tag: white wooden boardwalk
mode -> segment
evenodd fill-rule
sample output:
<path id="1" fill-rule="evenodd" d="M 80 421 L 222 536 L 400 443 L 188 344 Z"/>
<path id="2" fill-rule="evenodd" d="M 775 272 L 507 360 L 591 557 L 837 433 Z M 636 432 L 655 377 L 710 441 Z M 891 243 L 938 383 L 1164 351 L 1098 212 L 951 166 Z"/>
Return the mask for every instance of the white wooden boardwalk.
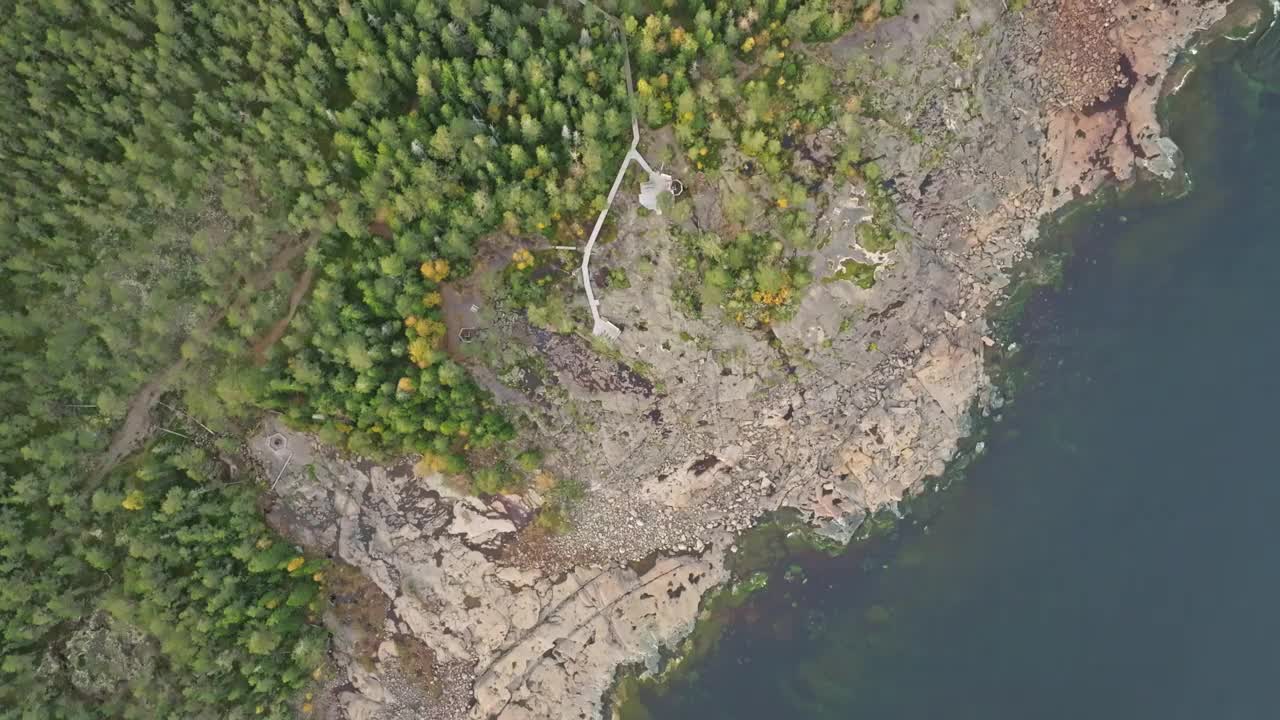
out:
<path id="1" fill-rule="evenodd" d="M 632 162 L 638 163 L 653 181 L 658 177 L 665 177 L 669 183 L 670 177 L 657 174 L 637 150 L 640 138 L 635 103 L 632 75 L 629 59 L 629 49 L 624 28 L 619 19 L 606 12 L 589 0 L 578 0 L 582 5 L 600 12 L 615 28 L 621 38 L 624 49 L 624 70 L 632 128 L 632 141 L 615 178 L 604 207 L 597 219 L 584 250 L 581 267 L 582 280 L 593 319 L 593 334 L 616 340 L 622 332 L 618 327 L 601 316 L 593 288 L 590 273 L 591 253 L 624 178 Z"/>

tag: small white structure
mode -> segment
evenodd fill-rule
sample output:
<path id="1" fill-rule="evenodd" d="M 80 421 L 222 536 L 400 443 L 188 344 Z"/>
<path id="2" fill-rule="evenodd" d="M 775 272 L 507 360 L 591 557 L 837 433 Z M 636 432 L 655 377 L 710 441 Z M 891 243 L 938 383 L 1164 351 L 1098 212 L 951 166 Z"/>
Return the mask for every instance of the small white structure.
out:
<path id="1" fill-rule="evenodd" d="M 673 179 L 671 175 L 659 172 L 650 172 L 648 181 L 642 182 L 639 197 L 639 203 L 644 207 L 661 215 L 659 200 L 662 193 L 676 194 L 672 191 Z"/>

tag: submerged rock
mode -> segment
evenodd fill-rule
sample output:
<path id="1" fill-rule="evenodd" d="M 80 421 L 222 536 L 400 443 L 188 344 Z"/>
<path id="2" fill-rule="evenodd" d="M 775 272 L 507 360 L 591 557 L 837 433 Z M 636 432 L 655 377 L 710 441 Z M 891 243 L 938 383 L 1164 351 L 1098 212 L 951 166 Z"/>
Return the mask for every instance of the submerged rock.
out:
<path id="1" fill-rule="evenodd" d="M 850 514 L 833 519 L 818 525 L 814 532 L 819 536 L 840 545 L 847 545 L 853 538 L 861 527 L 866 514 Z"/>

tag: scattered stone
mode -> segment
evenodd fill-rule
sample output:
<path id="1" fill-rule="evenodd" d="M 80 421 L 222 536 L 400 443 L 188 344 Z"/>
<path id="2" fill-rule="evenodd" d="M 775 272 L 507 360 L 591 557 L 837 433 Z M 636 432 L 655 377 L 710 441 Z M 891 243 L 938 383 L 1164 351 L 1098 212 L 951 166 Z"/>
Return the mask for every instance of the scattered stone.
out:
<path id="1" fill-rule="evenodd" d="M 1171 174 L 1177 152 L 1156 123 L 1155 102 L 1175 49 L 1222 11 L 1221 5 L 1178 0 L 1139 8 L 1108 0 L 1058 0 L 1009 14 L 998 0 L 973 0 L 964 23 L 926 3 L 909 16 L 863 25 L 829 47 L 834 62 L 895 63 L 902 77 L 873 79 L 883 117 L 909 118 L 920 143 L 905 143 L 899 131 L 868 122 L 864 143 L 895 185 L 904 242 L 882 257 L 869 257 L 857 244 L 856 227 L 867 218 L 865 191 L 827 179 L 821 189 L 833 202 L 817 218 L 818 231 L 830 238 L 815 258 L 815 278 L 846 257 L 879 264 L 873 287 L 814 282 L 793 317 L 764 333 L 682 314 L 671 298 L 676 258 L 667 216 L 619 212 L 618 239 L 598 251 L 611 267 L 651 267 L 647 282 L 606 290 L 601 301 L 626 329 L 615 345 L 622 362 L 594 353 L 588 344 L 506 319 L 499 334 L 509 348 L 529 346 L 549 369 L 512 385 L 476 372 L 493 394 L 534 417 L 529 441 L 548 449 L 544 468 L 550 477 L 578 479 L 590 489 L 561 534 L 549 535 L 512 517 L 546 510 L 536 489 L 486 506 L 437 477 L 352 462 L 319 452 L 308 438 L 270 420 L 251 444 L 268 477 L 282 472 L 269 521 L 302 545 L 358 568 L 386 597 L 385 625 L 429 647 L 439 692 L 434 701 L 395 668 L 408 660 L 384 639 L 370 648 L 377 665 L 364 668 L 352 634 L 334 633 L 342 685 L 330 688 L 338 720 L 507 720 L 602 717 L 606 693 L 620 665 L 657 669 L 663 648 L 673 648 L 694 624 L 703 595 L 727 579 L 726 554 L 736 553 L 735 533 L 782 506 L 799 509 L 826 538 L 847 543 L 869 512 L 895 505 L 905 493 L 944 469 L 971 428 L 970 408 L 984 397 L 996 411 L 1004 404 L 983 369 L 982 349 L 998 347 L 983 317 L 995 299 L 1008 292 L 1008 272 L 1037 235 L 1039 218 L 1111 178 L 1126 179 L 1136 166 Z M 716 194 L 690 187 L 689 198 L 701 227 L 721 221 Z M 838 134 L 826 131 L 806 140 L 815 157 L 834 158 Z M 272 442 L 278 435 L 294 455 L 288 467 Z M 657 131 L 644 142 L 668 142 L 669 131 Z"/>

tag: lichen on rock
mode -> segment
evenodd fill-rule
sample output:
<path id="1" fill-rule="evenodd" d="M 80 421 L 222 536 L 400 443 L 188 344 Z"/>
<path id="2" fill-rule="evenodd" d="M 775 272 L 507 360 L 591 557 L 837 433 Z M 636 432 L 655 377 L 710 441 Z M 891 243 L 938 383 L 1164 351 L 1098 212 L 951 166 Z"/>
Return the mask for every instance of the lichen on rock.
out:
<path id="1" fill-rule="evenodd" d="M 626 272 L 601 295 L 601 310 L 626 329 L 606 355 L 574 335 L 559 335 L 512 317 L 476 343 L 497 342 L 523 369 L 477 367 L 476 377 L 527 417 L 552 475 L 579 479 L 589 490 L 563 533 L 535 536 L 505 502 L 464 497 L 437 475 L 419 478 L 407 462 L 390 468 L 331 456 L 300 435 L 269 422 L 253 445 L 272 476 L 285 464 L 266 439 L 278 432 L 296 456 L 276 487 L 270 520 L 301 543 L 358 569 L 386 598 L 383 636 L 414 637 L 433 653 L 440 694 L 432 697 L 408 681 L 389 652 L 370 657 L 356 637 L 336 635 L 345 675 L 334 685 L 338 718 L 597 718 L 605 711 L 605 693 L 622 665 L 656 670 L 663 648 L 673 648 L 698 619 L 701 597 L 731 577 L 725 562 L 737 534 L 771 512 L 791 508 L 828 536 L 845 542 L 865 516 L 892 505 L 946 467 L 970 428 L 970 412 L 992 397 L 982 358 L 992 341 L 986 314 L 1006 289 L 1012 264 L 1025 257 L 1044 217 L 1109 180 L 1128 181 L 1142 168 L 1163 176 L 1174 169 L 1174 146 L 1161 133 L 1155 107 L 1178 48 L 1224 13 L 1221 6 L 1184 0 L 1146 5 L 1097 0 L 1058 0 L 1011 12 L 1001 0 L 910 3 L 904 16 L 862 25 L 820 51 L 828 66 L 895 68 L 865 77 L 867 116 L 861 140 L 894 198 L 894 217 L 882 219 L 903 239 L 871 254 L 858 240 L 871 201 L 864 187 L 828 179 L 814 208 L 824 240 L 811 257 L 815 278 L 848 260 L 875 264 L 874 283 L 814 282 L 796 299 L 791 314 L 763 329 L 687 313 L 672 299 L 678 259 L 674 223 L 708 224 L 724 218 L 722 192 L 686 181 L 687 214 L 617 212 L 617 239 L 601 247 L 599 262 Z M 816 137 L 813 159 L 830 156 Z"/>

